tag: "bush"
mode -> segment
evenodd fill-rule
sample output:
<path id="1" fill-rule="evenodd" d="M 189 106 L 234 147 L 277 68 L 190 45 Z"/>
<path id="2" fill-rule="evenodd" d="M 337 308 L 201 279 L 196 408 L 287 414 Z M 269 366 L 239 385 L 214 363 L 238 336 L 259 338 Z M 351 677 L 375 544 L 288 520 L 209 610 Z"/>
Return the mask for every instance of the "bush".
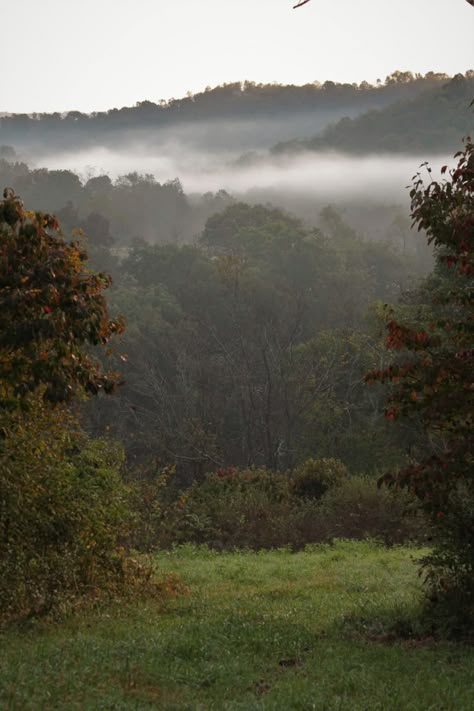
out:
<path id="1" fill-rule="evenodd" d="M 329 541 L 335 538 L 357 538 L 377 537 L 389 544 L 423 536 L 423 522 L 413 517 L 403 520 L 402 514 L 407 506 L 406 498 L 378 488 L 374 479 L 360 477 L 346 479 L 344 466 L 334 460 L 327 460 L 326 468 L 320 464 L 311 470 L 317 474 L 313 480 L 308 474 L 308 481 L 317 481 L 322 471 L 331 476 L 333 484 L 320 499 L 303 494 L 303 487 L 295 492 L 294 480 L 285 474 L 264 469 L 231 469 L 209 474 L 203 482 L 194 484 L 180 495 L 170 504 L 166 504 L 167 495 L 162 495 L 157 505 L 160 510 L 160 518 L 154 520 L 154 547 L 167 547 L 179 543 L 207 544 L 216 549 L 248 548 L 261 549 L 289 546 L 296 550 L 308 544 Z M 142 529 L 150 531 L 145 522 L 140 524 Z M 148 506 L 151 512 L 157 507 Z"/>
<path id="2" fill-rule="evenodd" d="M 127 478 L 131 494 L 130 501 L 134 517 L 134 525 L 128 542 L 131 548 L 143 552 L 149 552 L 156 548 L 159 532 L 163 530 L 165 514 L 176 497 L 176 491 L 174 487 L 174 481 L 175 467 L 170 465 L 162 466 L 155 462 L 147 462 L 128 471 Z"/>
<path id="3" fill-rule="evenodd" d="M 458 637 L 469 636 L 471 641 L 474 628 L 474 483 L 459 481 L 451 490 L 444 511 L 439 511 L 436 518 L 435 531 L 436 546 L 431 554 L 422 559 L 430 591 L 429 598 L 432 605 L 427 608 L 427 618 L 431 617 L 437 623 L 433 626 L 447 636 Z"/>
<path id="4" fill-rule="evenodd" d="M 270 548 L 293 543 L 294 535 L 292 530 L 294 515 L 294 503 L 291 499 L 287 476 L 262 468 L 244 470 L 230 469 L 208 474 L 204 482 L 194 484 L 177 500 L 172 516 L 167 519 L 167 536 L 169 543 L 184 542 L 206 543 L 217 548 Z"/>
<path id="5" fill-rule="evenodd" d="M 291 484 L 291 490 L 294 495 L 299 497 L 311 499 L 319 499 L 330 489 L 339 486 L 348 476 L 348 471 L 345 465 L 339 460 L 332 458 L 315 459 L 311 458 L 295 469 Z"/>
<path id="6" fill-rule="evenodd" d="M 124 554 L 120 547 L 121 539 L 127 534 L 131 520 L 128 505 L 128 492 L 121 480 L 122 451 L 108 441 L 92 441 L 82 435 L 75 434 L 63 423 L 67 413 L 62 409 L 52 411 L 37 401 L 35 405 L 35 417 L 30 413 L 16 418 L 16 426 L 4 431 L 0 446 L 0 487 L 2 494 L 0 513 L 0 600 L 3 618 L 48 612 L 60 599 L 89 592 L 120 581 L 124 573 Z"/>
<path id="7" fill-rule="evenodd" d="M 346 480 L 337 487 L 327 491 L 320 501 L 320 514 L 326 525 L 328 538 L 348 538 L 352 539 L 381 538 L 386 545 L 398 544 L 409 540 L 422 540 L 426 535 L 426 523 L 420 512 L 410 511 L 411 502 L 407 496 L 401 493 L 378 488 L 373 478 L 358 476 Z"/>

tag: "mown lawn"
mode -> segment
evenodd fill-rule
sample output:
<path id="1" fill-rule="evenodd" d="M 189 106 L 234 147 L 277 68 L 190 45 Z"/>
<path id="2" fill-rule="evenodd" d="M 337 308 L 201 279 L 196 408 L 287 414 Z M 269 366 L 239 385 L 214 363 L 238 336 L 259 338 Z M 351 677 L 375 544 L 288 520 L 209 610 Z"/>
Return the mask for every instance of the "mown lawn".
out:
<path id="1" fill-rule="evenodd" d="M 57 623 L 37 623 L 27 628 L 4 631 L 0 637 L 0 709 L 173 709 L 177 711 L 213 709 L 331 711 L 339 710 L 422 711 L 435 710 L 472 711 L 474 707 L 474 648 L 463 645 L 402 636 L 416 619 L 420 602 L 420 584 L 413 561 L 420 552 L 407 548 L 385 549 L 372 543 L 340 542 L 333 546 L 320 546 L 295 554 L 285 551 L 254 553 L 219 554 L 190 546 L 157 556 L 161 571 L 178 573 L 190 592 L 159 603 L 116 604 Z M 396 621 L 401 637 L 386 634 Z"/>

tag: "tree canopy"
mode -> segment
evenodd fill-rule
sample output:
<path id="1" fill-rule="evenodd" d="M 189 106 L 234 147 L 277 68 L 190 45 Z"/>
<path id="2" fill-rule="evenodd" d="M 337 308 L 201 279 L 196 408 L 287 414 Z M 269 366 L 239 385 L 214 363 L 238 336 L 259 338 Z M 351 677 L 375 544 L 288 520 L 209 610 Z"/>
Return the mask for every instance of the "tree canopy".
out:
<path id="1" fill-rule="evenodd" d="M 80 242 L 66 242 L 61 233 L 55 216 L 25 210 L 21 200 L 8 188 L 0 205 L 0 406 L 10 408 L 22 401 L 31 393 L 41 389 L 43 399 L 52 403 L 69 402 L 80 387 L 93 394 L 100 391 L 111 392 L 116 387 L 117 375 L 103 371 L 90 349 L 95 346 L 104 346 L 114 334 L 123 331 L 123 321 L 109 317 L 103 292 L 110 284 L 110 277 L 103 273 L 90 272 L 85 265 L 87 254 Z"/>

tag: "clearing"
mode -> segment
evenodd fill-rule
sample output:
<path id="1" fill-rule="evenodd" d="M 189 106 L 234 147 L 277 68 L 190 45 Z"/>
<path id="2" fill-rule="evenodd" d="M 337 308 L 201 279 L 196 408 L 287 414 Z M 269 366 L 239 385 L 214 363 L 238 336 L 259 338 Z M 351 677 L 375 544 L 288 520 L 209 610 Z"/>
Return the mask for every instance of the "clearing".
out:
<path id="1" fill-rule="evenodd" d="M 421 601 L 420 582 L 414 561 L 421 551 L 407 547 L 384 548 L 376 543 L 339 541 L 334 545 L 314 546 L 298 553 L 282 550 L 258 553 L 216 553 L 200 547 L 186 546 L 155 556 L 161 571 L 177 573 L 190 591 L 160 602 L 115 603 L 87 612 L 77 613 L 60 622 L 37 622 L 22 628 L 11 628 L 0 635 L 0 708 L 20 710 L 65 709 L 160 709 L 180 711 L 217 710 L 385 711 L 474 710 L 474 648 L 416 636 L 416 619 Z M 396 626 L 399 636 L 390 632 Z"/>

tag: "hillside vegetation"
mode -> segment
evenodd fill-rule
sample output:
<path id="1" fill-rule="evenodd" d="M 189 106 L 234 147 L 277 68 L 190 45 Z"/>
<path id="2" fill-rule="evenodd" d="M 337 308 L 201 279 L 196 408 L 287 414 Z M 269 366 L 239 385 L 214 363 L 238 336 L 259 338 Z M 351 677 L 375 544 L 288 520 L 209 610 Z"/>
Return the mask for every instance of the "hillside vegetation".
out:
<path id="1" fill-rule="evenodd" d="M 416 240 L 400 206 L 377 202 L 381 162 L 367 162 L 368 171 L 376 170 L 377 189 L 365 197 L 359 157 L 347 184 L 360 183 L 359 201 L 344 203 L 342 162 L 334 153 L 325 156 L 339 198 L 337 207 L 318 198 L 304 218 L 257 197 L 244 201 L 224 190 L 187 195 L 178 179 L 161 182 L 152 174 L 135 172 L 117 176 L 28 167 L 9 146 L 2 147 L 0 178 L 8 183 L 0 207 L 0 488 L 6 492 L 0 508 L 0 624 L 66 611 L 90 597 L 157 599 L 162 591 L 140 556 L 184 544 L 203 544 L 220 551 L 276 549 L 287 546 L 293 551 L 343 538 L 382 540 L 387 546 L 431 543 L 422 563 L 429 586 L 424 609 L 437 614 L 437 626 L 420 618 L 420 630 L 455 639 L 470 639 L 474 612 L 472 537 L 472 281 L 473 143 L 467 138 L 454 168 L 444 165 L 437 183 L 430 168 L 417 174 L 410 192 L 412 220 L 429 239 Z M 390 109 L 409 112 L 399 126 L 408 132 L 419 107 L 445 122 L 450 110 L 428 110 L 445 94 L 464 101 L 474 79 L 468 74 Z M 440 76 L 415 77 L 398 73 L 380 87 L 354 86 L 350 91 L 376 93 L 441 82 Z M 98 117 L 67 116 L 53 119 L 74 127 Z M 347 89 L 327 85 L 314 89 L 324 95 L 344 96 Z M 305 161 L 281 159 L 281 168 L 305 169 Z M 25 117 L 24 126 L 43 126 L 43 118 Z M 290 185 L 287 192 L 297 204 L 299 193 Z M 393 168 L 398 160 L 379 158 Z M 392 117 L 384 108 L 374 116 Z"/>
<path id="2" fill-rule="evenodd" d="M 272 84 L 268 85 L 248 82 L 225 84 L 194 95 L 157 103 L 149 100 L 140 102 L 134 107 L 115 108 L 108 111 L 89 114 L 73 111 L 63 114 L 20 114 L 4 115 L 0 120 L 0 144 L 11 145 L 27 156 L 62 151 L 76 151 L 95 146 L 121 147 L 136 144 L 157 146 L 170 141 L 180 141 L 211 152 L 268 147 L 274 142 L 316 134 L 330 122 L 348 116 L 356 116 L 371 109 L 378 109 L 413 99 L 427 90 L 436 90 L 448 80 L 448 76 L 431 72 L 424 76 L 397 71 L 375 86 L 363 82 L 359 84 L 340 84 L 329 81 L 300 86 Z"/>
<path id="3" fill-rule="evenodd" d="M 413 98 L 399 100 L 388 106 L 373 110 L 353 118 L 346 117 L 323 130 L 322 134 L 309 140 L 298 140 L 278 145 L 272 150 L 276 153 L 299 151 L 319 151 L 328 149 L 358 154 L 399 152 L 404 153 L 416 153 L 427 151 L 431 154 L 449 152 L 460 136 L 468 136 L 474 130 L 474 118 L 470 103 L 474 94 L 474 71 L 469 71 L 464 75 L 458 75 L 440 86 L 432 88 Z"/>

